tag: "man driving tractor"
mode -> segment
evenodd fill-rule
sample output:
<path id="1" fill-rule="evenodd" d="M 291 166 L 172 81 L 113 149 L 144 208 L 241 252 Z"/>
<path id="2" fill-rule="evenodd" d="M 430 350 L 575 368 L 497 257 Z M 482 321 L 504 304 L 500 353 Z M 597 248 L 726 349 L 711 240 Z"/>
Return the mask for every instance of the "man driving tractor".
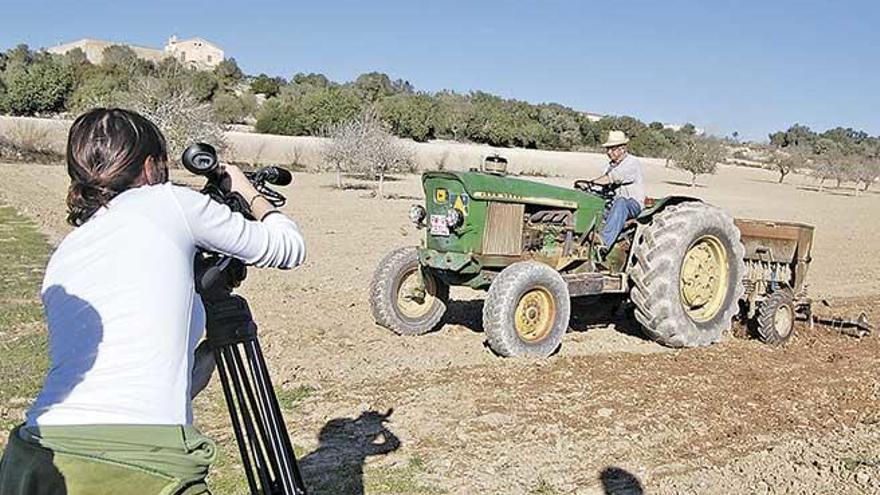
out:
<path id="1" fill-rule="evenodd" d="M 615 243 L 627 220 L 637 217 L 644 207 L 645 193 L 643 170 L 642 164 L 639 159 L 628 153 L 627 145 L 629 140 L 623 131 L 611 130 L 607 140 L 603 145 L 610 162 L 603 175 L 590 182 L 599 185 L 609 185 L 614 184 L 619 187 L 611 207 L 606 215 L 604 226 L 597 240 L 598 247 L 601 252 L 606 252 Z"/>

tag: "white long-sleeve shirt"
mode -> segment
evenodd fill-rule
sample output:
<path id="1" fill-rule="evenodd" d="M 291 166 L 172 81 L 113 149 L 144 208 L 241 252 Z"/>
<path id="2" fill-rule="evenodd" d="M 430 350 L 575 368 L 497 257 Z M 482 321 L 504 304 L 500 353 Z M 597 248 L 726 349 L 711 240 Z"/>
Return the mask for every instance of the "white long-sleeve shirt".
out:
<path id="1" fill-rule="evenodd" d="M 201 300 L 194 290 L 193 259 L 199 247 L 230 255 L 256 266 L 290 268 L 301 264 L 306 253 L 303 239 L 295 223 L 281 214 L 270 215 L 262 222 L 248 221 L 241 215 L 195 191 L 168 183 L 131 189 L 120 194 L 62 241 L 48 263 L 42 288 L 42 296 L 49 333 L 50 368 L 41 391 L 27 415 L 27 425 L 122 424 L 189 424 L 193 421 L 190 397 L 194 350 L 204 331 L 205 313 Z"/>

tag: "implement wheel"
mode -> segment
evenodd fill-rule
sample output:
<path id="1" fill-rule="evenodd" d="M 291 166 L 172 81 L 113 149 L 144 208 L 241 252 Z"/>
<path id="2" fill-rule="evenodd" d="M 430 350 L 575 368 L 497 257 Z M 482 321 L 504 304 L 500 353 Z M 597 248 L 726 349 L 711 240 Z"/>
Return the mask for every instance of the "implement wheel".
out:
<path id="1" fill-rule="evenodd" d="M 759 339 L 766 344 L 779 345 L 787 341 L 794 333 L 795 313 L 792 290 L 787 287 L 772 293 L 759 304 L 755 318 L 755 330 Z"/>

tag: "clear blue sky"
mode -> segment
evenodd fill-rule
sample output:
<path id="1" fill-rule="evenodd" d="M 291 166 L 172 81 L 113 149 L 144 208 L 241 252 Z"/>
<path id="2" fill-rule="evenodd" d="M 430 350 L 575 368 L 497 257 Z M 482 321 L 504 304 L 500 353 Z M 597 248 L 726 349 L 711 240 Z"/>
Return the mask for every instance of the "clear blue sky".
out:
<path id="1" fill-rule="evenodd" d="M 247 73 L 289 76 L 297 72 L 321 72 L 340 82 L 375 69 L 408 80 L 421 90 L 451 89 L 464 92 L 477 89 L 532 102 L 558 102 L 582 110 L 635 116 L 645 121 L 691 122 L 721 136 L 736 131 L 751 139 L 766 139 L 766 133 L 799 122 L 820 130 L 842 124 L 880 135 L 880 1 L 753 1 L 535 1 L 323 1 L 319 2 L 265 1 L 45 1 L 0 0 L 0 49 L 24 42 L 36 48 L 87 37 L 161 47 L 169 35 L 201 36 L 221 45 Z"/>

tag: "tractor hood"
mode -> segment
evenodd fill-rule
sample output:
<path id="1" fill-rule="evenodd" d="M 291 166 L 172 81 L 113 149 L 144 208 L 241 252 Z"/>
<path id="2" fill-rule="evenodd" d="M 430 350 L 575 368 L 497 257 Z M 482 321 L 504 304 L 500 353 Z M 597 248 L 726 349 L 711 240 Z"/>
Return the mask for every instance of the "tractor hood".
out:
<path id="1" fill-rule="evenodd" d="M 543 183 L 479 172 L 427 172 L 423 174 L 423 184 L 430 179 L 441 179 L 454 180 L 460 182 L 469 196 L 475 200 L 531 204 L 564 209 L 577 209 L 581 207 L 595 207 L 598 198 L 575 190 Z"/>

